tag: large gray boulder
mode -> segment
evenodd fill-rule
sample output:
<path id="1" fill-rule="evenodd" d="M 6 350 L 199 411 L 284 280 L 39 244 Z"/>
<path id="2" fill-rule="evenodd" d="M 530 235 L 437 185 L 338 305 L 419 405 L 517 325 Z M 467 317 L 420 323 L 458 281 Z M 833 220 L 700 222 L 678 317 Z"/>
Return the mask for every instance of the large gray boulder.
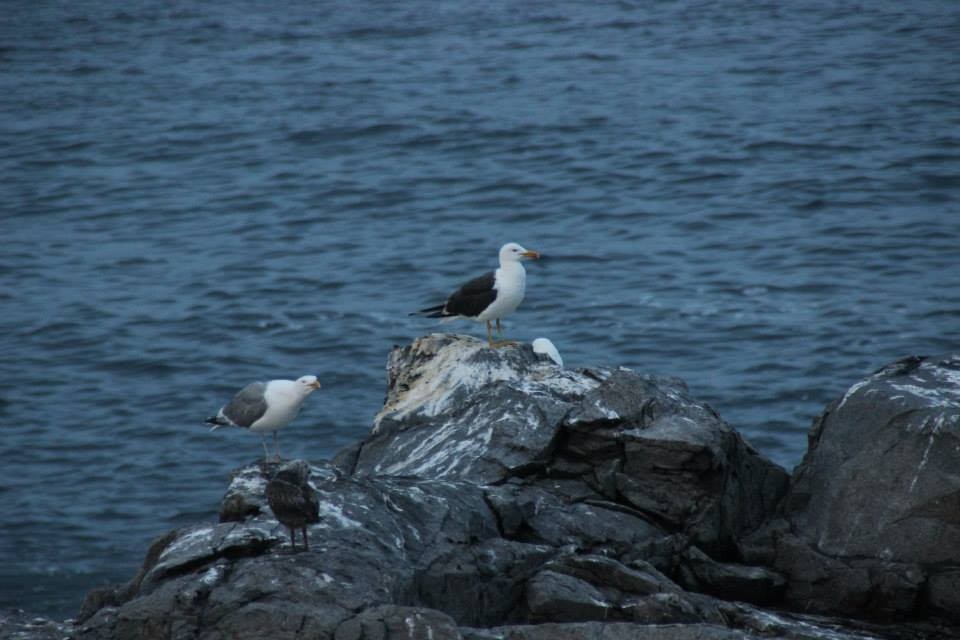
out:
<path id="1" fill-rule="evenodd" d="M 383 477 L 352 479 L 325 464 L 312 467 L 312 479 L 320 501 L 321 522 L 310 526 L 311 551 L 291 554 L 284 530 L 266 509 L 243 520 L 204 524 L 179 529 L 159 541 L 140 574 L 138 586 L 124 601 L 102 606 L 74 628 L 74 637 L 107 640 L 179 638 L 253 640 L 258 638 L 356 640 L 495 638 L 567 638 L 571 640 L 624 637 L 749 639 L 775 634 L 782 638 L 854 640 L 877 637 L 841 627 L 835 622 L 777 616 L 752 607 L 686 591 L 647 561 L 577 552 L 591 545 L 585 537 L 576 544 L 538 544 L 507 539 L 499 531 L 494 510 L 484 498 L 484 487 L 465 482 Z M 262 504 L 267 471 L 259 464 L 239 469 L 224 498 L 227 503 Z M 604 534 L 596 547 L 605 550 L 609 534 Z"/>
<path id="2" fill-rule="evenodd" d="M 749 560 L 751 556 L 777 557 L 771 531 L 787 532 L 788 524 L 760 526 L 786 491 L 786 473 L 760 456 L 705 404 L 692 399 L 681 382 L 606 367 L 566 371 L 523 346 L 494 350 L 471 338 L 431 335 L 392 352 L 388 367 L 388 396 L 368 438 L 327 462 L 312 464 L 310 481 L 320 504 L 320 522 L 309 526 L 310 550 L 294 554 L 263 495 L 275 465 L 254 464 L 235 471 L 217 520 L 177 529 L 156 540 L 137 575 L 121 588 L 91 592 L 76 628 L 77 637 L 96 639 L 194 639 L 313 638 L 344 640 L 535 638 L 767 638 L 875 638 L 837 622 L 775 614 L 729 598 L 758 602 L 775 600 L 785 587 L 783 575 Z"/>
<path id="3" fill-rule="evenodd" d="M 681 532 L 709 553 L 726 558 L 736 557 L 736 541 L 759 526 L 787 489 L 788 474 L 759 455 L 707 405 L 692 399 L 682 381 L 638 374 L 625 368 L 566 370 L 524 345 L 504 350 L 489 349 L 485 342 L 468 337 L 434 334 L 392 351 L 388 363 L 388 396 L 376 417 L 371 436 L 336 459 L 347 472 L 362 476 L 383 474 L 458 479 L 489 485 L 520 478 L 570 502 L 610 502 L 672 533 Z"/>
<path id="4" fill-rule="evenodd" d="M 332 637 L 359 612 L 383 605 L 416 602 L 418 562 L 428 556 L 498 538 L 499 532 L 479 486 L 461 482 L 377 478 L 356 482 L 326 464 L 312 466 L 311 482 L 319 498 L 321 521 L 308 527 L 311 551 L 292 554 L 283 529 L 268 510 L 263 494 L 269 472 L 254 464 L 235 473 L 220 512 L 232 519 L 237 513 L 223 507 L 244 503 L 247 518 L 197 525 L 177 530 L 146 570 L 136 593 L 121 606 L 100 608 L 84 626 L 89 637 L 116 638 L 221 637 L 246 638 Z M 369 616 L 338 633 L 348 638 L 375 624 Z"/>
<path id="5" fill-rule="evenodd" d="M 784 506 L 784 519 L 768 526 L 769 547 L 758 546 L 746 554 L 755 562 L 770 562 L 787 576 L 786 601 L 811 610 L 873 616 L 924 615 L 931 612 L 960 621 L 960 355 L 925 358 L 913 357 L 895 362 L 856 384 L 827 407 L 811 428 L 808 453 L 795 471 L 790 492 Z"/>

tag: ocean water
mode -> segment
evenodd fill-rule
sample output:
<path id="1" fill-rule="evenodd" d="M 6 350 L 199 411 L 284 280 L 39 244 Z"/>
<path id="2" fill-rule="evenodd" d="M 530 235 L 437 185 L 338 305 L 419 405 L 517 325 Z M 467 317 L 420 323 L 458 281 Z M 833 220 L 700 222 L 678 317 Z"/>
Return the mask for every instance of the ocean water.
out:
<path id="1" fill-rule="evenodd" d="M 0 377 L 0 605 L 63 618 L 75 613 L 86 590 L 132 577 L 150 541 L 172 527 L 214 518 L 230 471 L 261 456 L 259 437 L 239 430 L 208 431 L 201 423 L 247 381 L 315 373 L 324 385 L 280 438 L 284 455 L 323 459 L 365 435 L 383 397 L 388 349 L 437 329 L 483 334 L 479 324 L 437 325 L 406 313 L 440 301 L 463 280 L 495 266 L 499 245 L 514 240 L 546 256 L 528 267 L 527 300 L 505 324 L 509 338 L 551 337 L 569 366 L 622 365 L 653 374 L 680 376 L 764 454 L 790 470 L 802 458 L 811 419 L 851 384 L 896 357 L 957 350 L 960 313 L 960 10 L 955 2 L 472 2 L 262 2 L 6 2 L 0 9 Z"/>

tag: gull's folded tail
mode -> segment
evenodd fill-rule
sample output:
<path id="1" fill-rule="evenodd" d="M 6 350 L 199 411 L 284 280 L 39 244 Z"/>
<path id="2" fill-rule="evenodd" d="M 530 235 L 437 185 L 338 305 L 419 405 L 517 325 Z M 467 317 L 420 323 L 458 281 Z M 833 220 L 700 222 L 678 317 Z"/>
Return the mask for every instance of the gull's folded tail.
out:
<path id="1" fill-rule="evenodd" d="M 206 419 L 204 423 L 213 425 L 211 431 L 215 430 L 220 427 L 230 425 L 230 422 L 226 418 L 221 415 L 217 415 L 215 416 L 211 416 Z"/>
<path id="2" fill-rule="evenodd" d="M 445 316 L 444 310 L 445 304 L 435 306 L 423 309 L 407 314 L 413 316 L 423 316 L 433 318 L 440 318 Z"/>

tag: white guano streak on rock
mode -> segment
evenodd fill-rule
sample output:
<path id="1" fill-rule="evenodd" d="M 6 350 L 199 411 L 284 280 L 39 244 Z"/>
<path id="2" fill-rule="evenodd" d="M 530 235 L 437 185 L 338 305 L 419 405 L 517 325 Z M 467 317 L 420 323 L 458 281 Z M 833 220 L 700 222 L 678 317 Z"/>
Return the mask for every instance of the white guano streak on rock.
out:
<path id="1" fill-rule="evenodd" d="M 922 456 L 922 458 L 917 468 L 917 471 L 910 484 L 910 487 L 908 493 L 913 493 L 916 484 L 921 474 L 927 463 L 929 454 L 934 442 L 937 431 L 935 428 L 930 434 L 927 445 Z"/>
<path id="2" fill-rule="evenodd" d="M 386 466 L 379 464 L 374 469 L 379 473 L 394 475 L 402 473 L 416 475 L 443 467 L 446 473 L 465 457 L 476 457 L 487 448 L 492 437 L 493 426 L 475 423 L 467 426 L 467 435 L 454 447 L 449 447 L 449 442 L 455 440 L 455 433 L 463 429 L 463 424 L 458 421 L 445 423 L 442 427 L 433 431 L 421 442 L 405 456 L 403 461 Z M 484 432 L 478 436 L 478 432 L 482 427 Z"/>
<path id="3" fill-rule="evenodd" d="M 536 370 L 533 377 L 521 379 L 518 389 L 528 395 L 539 394 L 569 396 L 581 396 L 600 385 L 597 380 L 575 372 L 558 370 L 552 367 L 542 367 Z"/>
<path id="4" fill-rule="evenodd" d="M 228 488 L 228 492 L 233 492 L 255 494 L 261 494 L 265 491 L 266 481 L 258 470 L 257 472 L 244 473 L 236 475 L 233 479 Z"/>
<path id="5" fill-rule="evenodd" d="M 516 379 L 516 371 L 509 366 L 469 365 L 463 363 L 482 347 L 478 345 L 466 349 L 456 343 L 443 348 L 417 372 L 420 376 L 417 383 L 396 399 L 391 407 L 385 407 L 382 413 L 389 413 L 394 418 L 399 420 L 413 412 L 420 412 L 426 416 L 434 416 L 446 409 L 451 395 L 458 389 L 463 388 L 471 390 L 493 381 Z"/>
<path id="6" fill-rule="evenodd" d="M 207 586 L 213 586 L 219 581 L 222 576 L 224 568 L 223 565 L 218 565 L 210 568 L 201 576 L 200 581 L 203 584 Z"/>
<path id="7" fill-rule="evenodd" d="M 850 397 L 851 397 L 860 389 L 873 381 L 873 376 L 866 379 L 851 386 L 845 394 L 840 402 L 837 407 L 837 410 L 839 410 L 843 407 Z"/>
<path id="8" fill-rule="evenodd" d="M 949 385 L 960 391 L 960 370 L 954 369 L 950 369 L 943 367 L 936 367 L 934 375 L 943 382 L 945 386 Z M 955 360 L 951 363 L 956 364 Z"/>
<path id="9" fill-rule="evenodd" d="M 210 538 L 216 526 L 203 526 L 187 533 L 179 537 L 172 543 L 166 547 L 158 559 L 158 564 L 164 563 L 162 562 L 171 555 L 180 551 L 180 550 L 193 544 L 204 538 Z"/>
<path id="10" fill-rule="evenodd" d="M 276 539 L 272 532 L 275 528 L 274 521 L 266 522 L 258 518 L 244 522 L 221 523 L 216 529 L 227 528 L 226 532 L 222 537 L 219 544 L 216 548 L 217 552 L 235 546 L 242 546 L 256 540 L 263 540 Z"/>
<path id="11" fill-rule="evenodd" d="M 329 501 L 325 501 L 320 503 L 320 511 L 321 525 L 325 525 L 328 519 L 332 519 L 343 528 L 356 528 L 361 527 L 361 523 L 346 516 L 343 511 L 342 507 Z"/>
<path id="12" fill-rule="evenodd" d="M 828 628 L 821 627 L 797 618 L 786 619 L 769 611 L 749 607 L 749 611 L 760 626 L 759 630 L 761 633 L 768 630 L 779 632 L 782 628 L 797 627 L 804 629 L 805 637 L 814 638 L 820 638 L 824 640 L 834 640 L 838 638 L 848 640 L 852 637 L 857 637 L 866 640 L 880 640 L 878 636 L 857 634 L 853 636 L 849 630 L 838 633 Z"/>
<path id="13" fill-rule="evenodd" d="M 616 411 L 605 406 L 599 401 L 596 403 L 596 407 L 601 414 L 605 419 L 612 420 L 620 420 L 620 415 Z"/>
<path id="14" fill-rule="evenodd" d="M 462 465 L 464 474 L 472 468 L 474 462 L 489 448 L 489 444 L 492 438 L 493 428 L 489 427 L 484 430 L 483 441 L 479 443 L 468 440 L 463 441 L 451 449 L 451 455 L 447 457 L 446 465 L 437 469 L 437 477 L 443 477 L 452 472 L 457 466 Z M 415 474 L 421 474 L 427 469 L 416 469 Z M 429 468 L 429 463 L 425 466 Z"/>
<path id="15" fill-rule="evenodd" d="M 253 540 L 271 538 L 270 529 L 262 520 L 245 523 L 220 523 L 216 525 L 201 526 L 186 533 L 171 543 L 161 554 L 150 573 L 155 574 L 186 563 L 196 558 L 212 556 L 229 547 L 246 544 Z"/>
<path id="16" fill-rule="evenodd" d="M 847 550 L 854 535 L 858 532 L 860 523 L 862 518 L 863 513 L 858 513 L 854 518 L 854 520 L 848 531 L 848 535 L 844 541 L 843 545 L 839 552 L 841 556 L 846 555 Z M 822 552 L 824 549 L 824 540 L 822 535 L 817 545 Z"/>
<path id="17" fill-rule="evenodd" d="M 939 407 L 956 407 L 958 399 L 960 399 L 960 389 L 950 389 L 945 387 L 931 388 L 926 388 L 915 385 L 907 384 L 895 384 L 891 383 L 891 387 L 895 390 L 915 397 L 926 401 L 928 406 Z"/>
<path id="18" fill-rule="evenodd" d="M 493 382 L 507 381 L 516 384 L 518 389 L 528 394 L 534 393 L 570 395 L 581 395 L 598 386 L 599 382 L 581 374 L 544 366 L 535 369 L 533 378 L 520 376 L 518 371 L 507 363 L 496 365 L 472 362 L 465 364 L 475 352 L 486 347 L 482 344 L 466 348 L 454 343 L 443 348 L 431 359 L 419 367 L 415 384 L 392 400 L 376 417 L 373 431 L 377 432 L 381 418 L 388 415 L 393 419 L 400 420 L 413 413 L 418 413 L 427 417 L 433 417 L 450 408 L 450 398 L 458 390 L 472 391 Z"/>

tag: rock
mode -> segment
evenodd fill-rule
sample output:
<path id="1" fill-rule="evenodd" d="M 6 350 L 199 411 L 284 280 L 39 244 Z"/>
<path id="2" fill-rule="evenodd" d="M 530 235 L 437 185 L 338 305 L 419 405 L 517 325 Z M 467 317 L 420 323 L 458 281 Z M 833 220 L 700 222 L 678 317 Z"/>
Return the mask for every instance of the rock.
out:
<path id="1" fill-rule="evenodd" d="M 391 605 L 385 605 L 367 609 L 356 616 L 345 621 L 336 630 L 332 640 L 459 640 L 461 636 L 455 623 L 450 617 L 437 610 L 415 607 L 403 607 Z"/>
<path id="2" fill-rule="evenodd" d="M 644 625 L 638 628 L 638 625 L 626 623 L 585 622 L 587 623 L 555 623 L 487 629 L 462 629 L 464 640 L 636 640 L 641 637 L 645 640 L 745 640 L 757 637 L 716 625 L 701 624 L 683 625 Z"/>
<path id="3" fill-rule="evenodd" d="M 597 381 L 542 362 L 528 346 L 501 350 L 489 349 L 484 341 L 435 333 L 391 352 L 388 364 L 388 393 L 383 409 L 376 415 L 371 436 L 363 443 L 354 468 L 355 473 L 467 479 L 482 483 L 497 482 L 545 461 L 559 428 L 561 418 L 573 405 L 566 399 L 597 385 Z"/>
<path id="4" fill-rule="evenodd" d="M 526 595 L 531 622 L 554 621 L 565 622 L 574 621 L 605 620 L 615 605 L 606 600 L 601 592 L 587 582 L 572 576 L 561 574 L 548 570 L 540 571 L 528 584 Z"/>
<path id="5" fill-rule="evenodd" d="M 292 556 L 283 530 L 267 506 L 263 493 L 274 466 L 254 464 L 234 472 L 216 521 L 173 530 L 152 547 L 138 575 L 123 588 L 92 593 L 78 634 L 91 640 L 137 638 L 315 638 L 343 640 L 418 638 L 514 639 L 725 638 L 858 639 L 876 637 L 849 622 L 767 611 L 733 599 L 783 604 L 778 598 L 815 609 L 905 611 L 956 611 L 958 565 L 899 558 L 836 556 L 815 545 L 805 532 L 833 521 L 803 511 L 818 504 L 820 485 L 814 474 L 797 483 L 781 512 L 774 509 L 787 490 L 787 474 L 758 454 L 708 406 L 691 398 L 683 382 L 608 368 L 564 370 L 534 354 L 528 344 L 494 351 L 478 340 L 434 334 L 390 353 L 388 396 L 368 438 L 327 462 L 310 465 L 310 488 L 318 498 L 320 521 L 309 525 L 310 550 Z M 938 518 L 952 527 L 951 496 L 923 494 L 936 483 L 923 476 L 914 485 L 923 500 L 909 507 L 910 520 Z M 801 473 L 820 472 L 815 454 Z M 818 431 L 821 446 L 830 441 L 831 427 Z M 946 463 L 929 450 L 925 465 Z M 937 638 L 935 626 L 922 632 Z"/>
<path id="6" fill-rule="evenodd" d="M 547 563 L 527 585 L 527 601 L 530 622 L 577 622 L 595 620 L 633 620 L 647 623 L 723 621 L 710 600 L 686 595 L 682 589 L 649 565 L 632 568 L 612 559 L 598 556 L 564 555 Z"/>
<path id="7" fill-rule="evenodd" d="M 442 610 L 450 615 L 460 624 L 475 626 L 485 626 L 525 620 L 524 591 L 527 582 L 545 562 L 556 555 L 557 551 L 550 546 L 528 544 L 500 539 L 491 539 L 465 547 L 446 547 L 427 551 L 419 560 L 414 582 L 417 603 Z"/>
<path id="8" fill-rule="evenodd" d="M 642 561 L 637 561 L 627 566 L 609 557 L 592 555 L 567 554 L 557 558 L 544 565 L 544 570 L 575 577 L 606 590 L 614 590 L 627 594 L 644 596 L 665 593 L 679 593 L 683 590 L 651 565 Z"/>
<path id="9" fill-rule="evenodd" d="M 960 355 L 925 358 L 908 358 L 889 365 L 854 386 L 827 407 L 811 428 L 809 450 L 795 472 L 784 512 L 790 533 L 777 536 L 774 564 L 788 576 L 787 600 L 823 612 L 878 616 L 920 615 L 931 607 L 960 622 L 960 597 L 939 585 L 947 585 L 960 561 L 960 450 Z"/>
<path id="10" fill-rule="evenodd" d="M 356 461 L 350 470 L 359 475 L 388 474 L 438 478 L 457 478 L 485 485 L 534 476 L 534 483 L 552 483 L 564 478 L 574 501 L 610 501 L 672 531 L 682 531 L 708 552 L 728 557 L 736 556 L 736 540 L 758 527 L 786 490 L 788 474 L 757 454 L 711 408 L 690 398 L 682 381 L 642 376 L 626 369 L 564 370 L 540 360 L 528 345 L 502 350 L 489 349 L 484 342 L 472 338 L 434 334 L 392 351 L 388 364 L 388 394 L 383 409 L 376 415 L 372 436 L 344 458 Z"/>
<path id="11" fill-rule="evenodd" d="M 396 478 L 355 479 L 344 477 L 329 465 L 313 465 L 311 472 L 320 507 L 321 522 L 308 526 L 313 543 L 309 552 L 290 555 L 283 530 L 267 510 L 244 521 L 192 526 L 176 531 L 144 578 L 137 593 L 117 610 L 103 609 L 86 624 L 88 638 L 167 638 L 170 634 L 208 632 L 234 638 L 332 637 L 340 625 L 360 611 L 384 604 L 411 602 L 417 600 L 415 574 L 419 561 L 431 554 L 455 555 L 449 549 L 462 548 L 499 536 L 496 522 L 485 503 L 481 489 L 473 484 Z M 262 469 L 258 464 L 235 475 L 227 497 L 235 503 L 243 490 L 262 493 L 267 483 L 250 481 Z M 241 500 L 248 504 L 262 503 L 263 495 L 250 495 Z"/>
<path id="12" fill-rule="evenodd" d="M 684 385 L 676 380 L 657 379 L 620 369 L 610 374 L 601 385 L 587 393 L 565 423 L 570 429 L 569 452 L 594 461 L 609 456 L 612 462 L 603 469 L 609 475 L 596 478 L 600 486 L 614 485 L 616 496 L 622 496 L 627 503 L 671 529 L 682 531 L 703 547 L 722 555 L 734 554 L 734 540 L 758 527 L 786 490 L 787 474 L 757 454 L 707 406 L 690 398 Z"/>
<path id="13" fill-rule="evenodd" d="M 509 538 L 557 547 L 572 545 L 583 551 L 619 556 L 629 552 L 638 546 L 650 544 L 667 535 L 662 529 L 646 520 L 642 514 L 623 505 L 601 499 L 584 487 L 585 495 L 569 500 L 560 489 L 549 491 L 545 483 L 532 485 L 518 481 L 485 488 L 486 499 L 498 517 L 503 535 Z"/>
<path id="14" fill-rule="evenodd" d="M 960 569 L 948 569 L 931 572 L 926 586 L 927 590 L 926 601 L 937 614 L 944 617 L 955 615 L 960 608 Z"/>
<path id="15" fill-rule="evenodd" d="M 771 604 L 781 601 L 787 583 L 782 575 L 765 567 L 739 564 L 718 562 L 693 545 L 686 550 L 683 559 L 683 578 L 681 582 L 686 588 L 700 592 L 712 594 L 730 600 L 737 600 L 760 604 Z"/>

